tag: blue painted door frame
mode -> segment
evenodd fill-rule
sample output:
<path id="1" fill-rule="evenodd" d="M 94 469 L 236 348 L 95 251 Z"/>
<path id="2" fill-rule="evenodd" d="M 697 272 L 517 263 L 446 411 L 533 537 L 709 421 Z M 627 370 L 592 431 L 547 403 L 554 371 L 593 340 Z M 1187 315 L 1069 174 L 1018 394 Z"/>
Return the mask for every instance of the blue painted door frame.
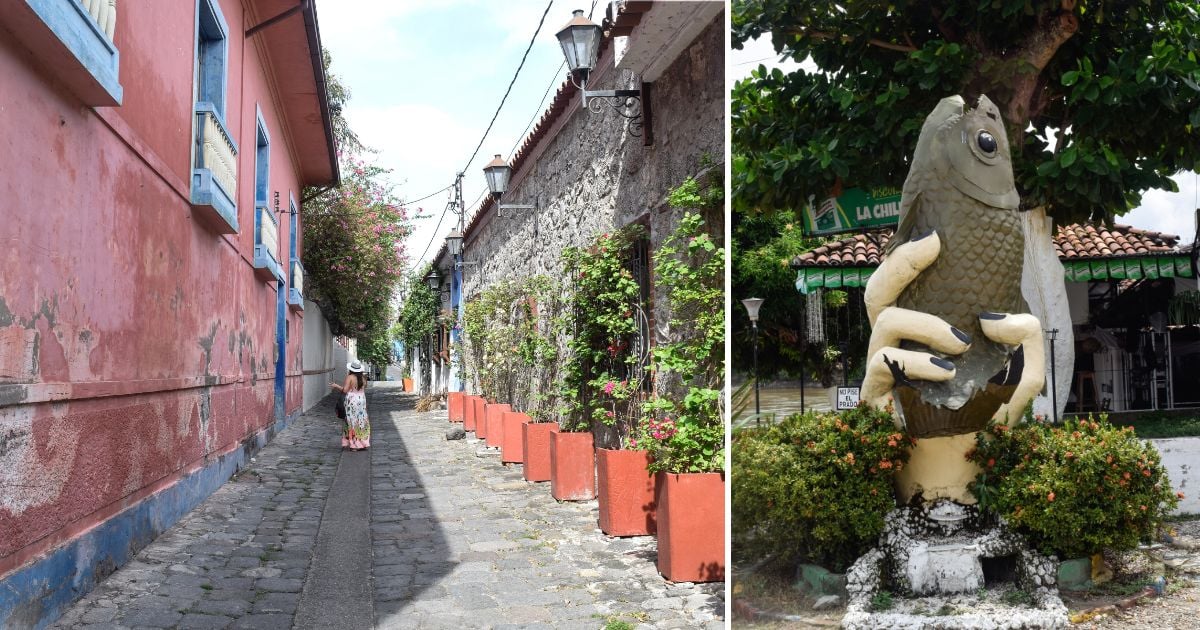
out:
<path id="1" fill-rule="evenodd" d="M 274 395 L 275 405 L 275 421 L 280 422 L 285 418 L 286 372 L 285 368 L 286 350 L 286 286 L 282 280 L 277 282 L 277 312 L 276 330 L 277 342 L 277 357 L 275 367 Z"/>

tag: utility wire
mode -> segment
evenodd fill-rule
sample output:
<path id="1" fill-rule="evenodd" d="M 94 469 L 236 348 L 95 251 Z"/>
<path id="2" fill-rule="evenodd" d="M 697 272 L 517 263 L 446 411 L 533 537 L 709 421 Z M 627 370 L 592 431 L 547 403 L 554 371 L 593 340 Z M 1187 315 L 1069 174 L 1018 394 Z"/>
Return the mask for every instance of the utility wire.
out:
<path id="1" fill-rule="evenodd" d="M 544 23 L 545 18 L 553 4 L 554 0 L 550 0 L 528 45 L 526 50 L 523 55 L 520 63 L 510 82 L 502 99 L 478 144 L 471 156 L 464 167 L 460 172 L 466 172 L 477 155 L 493 126 L 515 83 L 540 30 Z"/>
<path id="2" fill-rule="evenodd" d="M 555 72 L 553 77 L 533 115 L 525 129 L 519 136 L 509 153 L 510 159 L 515 156 L 515 152 L 517 148 L 526 137 L 534 123 L 543 112 L 542 108 L 546 101 L 551 90 L 561 82 L 561 71 L 566 64 L 565 60 Z"/>
<path id="3" fill-rule="evenodd" d="M 466 165 L 461 171 L 465 173 L 473 162 L 491 130 L 511 91 L 538 36 L 554 0 L 550 0 L 540 19 L 539 23 L 503 96 L 489 124 Z M 448 205 L 443 211 L 433 233 L 422 254 L 416 261 L 423 260 L 433 242 L 437 239 L 440 227 L 449 207 Z M 435 195 L 447 189 L 445 188 L 433 194 Z M 482 192 L 478 198 L 482 199 Z M 465 206 L 462 211 L 466 211 Z"/>
<path id="4" fill-rule="evenodd" d="M 453 182 L 445 187 L 437 191 L 414 200 L 404 200 L 402 205 L 414 204 L 424 200 L 428 199 L 445 191 L 453 187 Z"/>

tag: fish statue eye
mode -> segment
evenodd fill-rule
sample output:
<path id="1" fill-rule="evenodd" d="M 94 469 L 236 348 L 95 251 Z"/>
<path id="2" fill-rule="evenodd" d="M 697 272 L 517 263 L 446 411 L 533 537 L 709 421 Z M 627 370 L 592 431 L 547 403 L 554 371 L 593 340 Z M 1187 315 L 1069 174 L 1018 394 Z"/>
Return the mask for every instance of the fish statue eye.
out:
<path id="1" fill-rule="evenodd" d="M 987 155 L 991 156 L 995 154 L 998 148 L 996 140 L 992 134 L 985 130 L 978 131 L 977 139 L 977 143 L 980 150 Z"/>

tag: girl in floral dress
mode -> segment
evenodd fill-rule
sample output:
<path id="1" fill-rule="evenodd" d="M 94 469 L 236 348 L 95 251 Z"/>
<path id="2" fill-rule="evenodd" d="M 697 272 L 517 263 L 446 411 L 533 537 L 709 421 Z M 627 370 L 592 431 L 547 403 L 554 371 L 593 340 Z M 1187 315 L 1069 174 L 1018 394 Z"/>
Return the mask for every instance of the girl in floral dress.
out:
<path id="1" fill-rule="evenodd" d="M 348 374 L 343 384 L 330 383 L 331 388 L 341 391 L 345 394 L 344 404 L 346 417 L 343 429 L 342 447 L 355 451 L 364 450 L 369 447 L 370 435 L 370 426 L 366 408 L 364 370 L 361 362 L 354 360 L 347 365 Z"/>

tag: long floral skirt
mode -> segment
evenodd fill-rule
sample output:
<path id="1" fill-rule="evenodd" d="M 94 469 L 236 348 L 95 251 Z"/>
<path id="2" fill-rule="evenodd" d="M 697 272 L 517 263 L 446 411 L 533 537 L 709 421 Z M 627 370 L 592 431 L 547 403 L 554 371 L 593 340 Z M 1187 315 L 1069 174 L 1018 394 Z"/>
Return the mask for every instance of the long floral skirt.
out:
<path id="1" fill-rule="evenodd" d="M 356 449 L 369 447 L 370 435 L 370 425 L 366 408 L 365 393 L 361 391 L 347 392 L 345 397 L 346 419 L 343 431 L 342 446 Z"/>

